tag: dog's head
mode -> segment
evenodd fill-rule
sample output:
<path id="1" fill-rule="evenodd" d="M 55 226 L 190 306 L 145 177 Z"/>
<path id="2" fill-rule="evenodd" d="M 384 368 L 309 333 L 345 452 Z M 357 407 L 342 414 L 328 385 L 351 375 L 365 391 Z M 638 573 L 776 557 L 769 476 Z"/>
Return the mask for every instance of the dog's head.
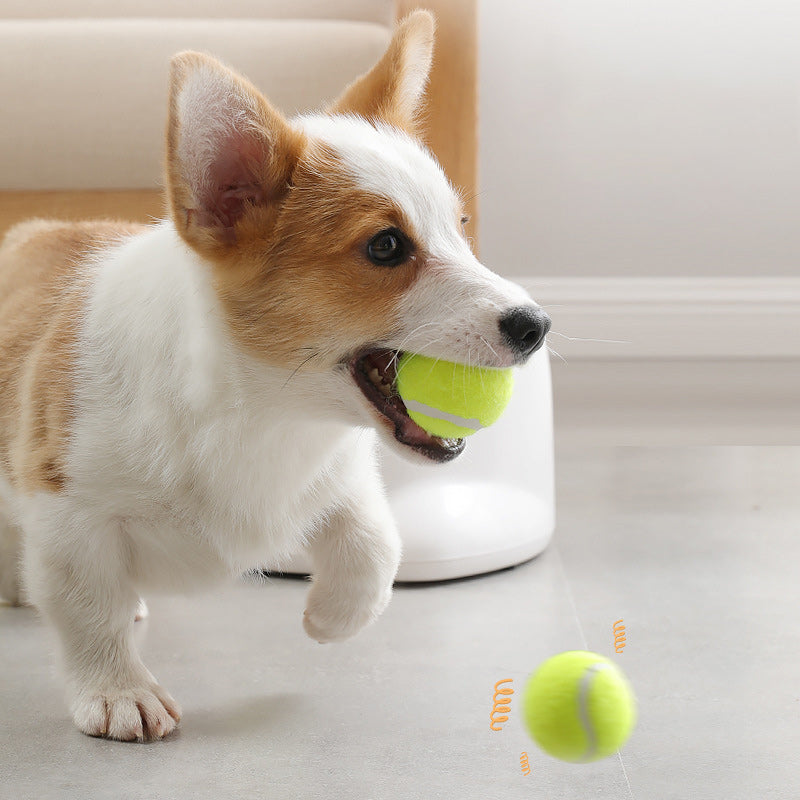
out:
<path id="1" fill-rule="evenodd" d="M 208 56 L 184 52 L 173 59 L 167 143 L 167 189 L 172 219 L 183 239 L 211 265 L 216 289 L 234 337 L 242 347 L 266 363 L 315 380 L 323 393 L 336 386 L 335 414 L 347 422 L 375 425 L 399 451 L 445 462 L 462 451 L 464 441 L 433 438 L 412 422 L 392 388 L 398 351 L 491 367 L 522 364 L 543 342 L 550 321 L 520 287 L 496 276 L 477 261 L 464 234 L 464 205 L 433 157 L 416 136 L 415 119 L 431 67 L 434 25 L 431 15 L 420 10 L 407 17 L 398 27 L 385 55 L 371 71 L 354 82 L 326 112 L 286 120 L 251 84 Z"/>

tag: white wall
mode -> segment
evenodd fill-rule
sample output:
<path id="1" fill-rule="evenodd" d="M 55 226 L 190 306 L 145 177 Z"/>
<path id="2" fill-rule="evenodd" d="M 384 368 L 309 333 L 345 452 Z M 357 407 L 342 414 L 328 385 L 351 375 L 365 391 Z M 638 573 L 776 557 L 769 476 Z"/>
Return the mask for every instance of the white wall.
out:
<path id="1" fill-rule="evenodd" d="M 480 0 L 481 69 L 481 255 L 486 264 L 510 276 L 796 276 L 800 274 L 800 89 L 800 1 L 781 0 Z"/>

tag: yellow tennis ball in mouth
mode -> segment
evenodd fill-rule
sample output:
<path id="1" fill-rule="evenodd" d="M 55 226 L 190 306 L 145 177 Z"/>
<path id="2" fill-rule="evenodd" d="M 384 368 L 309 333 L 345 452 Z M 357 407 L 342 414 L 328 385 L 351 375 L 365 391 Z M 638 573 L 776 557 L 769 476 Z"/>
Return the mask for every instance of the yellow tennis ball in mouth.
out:
<path id="1" fill-rule="evenodd" d="M 524 691 L 522 704 L 525 723 L 533 739 L 544 751 L 555 757 L 568 762 L 589 762 L 601 759 L 612 754 L 627 741 L 635 724 L 636 714 L 634 694 L 624 674 L 612 661 L 595 653 L 584 651 L 569 651 L 555 656 L 544 662 L 529 678 Z"/>
<path id="2" fill-rule="evenodd" d="M 406 353 L 398 361 L 396 387 L 411 419 L 431 435 L 443 438 L 463 438 L 493 424 L 501 415 L 510 400 L 513 389 L 513 370 L 477 367 Z"/>

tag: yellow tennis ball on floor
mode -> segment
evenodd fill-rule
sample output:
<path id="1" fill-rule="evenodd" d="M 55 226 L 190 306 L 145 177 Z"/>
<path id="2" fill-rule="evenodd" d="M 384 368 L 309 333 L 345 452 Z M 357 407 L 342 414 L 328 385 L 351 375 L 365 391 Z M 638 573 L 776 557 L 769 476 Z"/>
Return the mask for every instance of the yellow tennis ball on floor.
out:
<path id="1" fill-rule="evenodd" d="M 626 742 L 634 726 L 636 717 L 635 700 L 631 687 L 621 670 L 607 658 L 588 651 L 569 651 L 555 656 L 544 662 L 529 678 L 523 694 L 523 714 L 526 725 L 533 739 L 544 751 L 557 758 L 571 762 L 591 762 L 611 755 Z"/>
<path id="2" fill-rule="evenodd" d="M 496 422 L 510 401 L 513 388 L 513 370 L 475 367 L 408 353 L 402 356 L 398 364 L 396 386 L 411 419 L 431 435 L 443 438 L 460 438 L 468 436 Z"/>

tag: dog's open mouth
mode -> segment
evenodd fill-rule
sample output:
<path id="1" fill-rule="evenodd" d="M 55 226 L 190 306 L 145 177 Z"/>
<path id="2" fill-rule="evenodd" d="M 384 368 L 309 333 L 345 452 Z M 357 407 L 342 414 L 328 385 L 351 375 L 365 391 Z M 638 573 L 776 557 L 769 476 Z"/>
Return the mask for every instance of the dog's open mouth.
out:
<path id="1" fill-rule="evenodd" d="M 391 350 L 374 350 L 353 359 L 349 364 L 351 375 L 364 395 L 385 421 L 393 426 L 396 440 L 434 461 L 445 462 L 456 458 L 465 448 L 465 439 L 445 439 L 429 434 L 410 418 L 405 405 L 397 392 L 396 385 L 397 363 L 401 353 Z"/>

